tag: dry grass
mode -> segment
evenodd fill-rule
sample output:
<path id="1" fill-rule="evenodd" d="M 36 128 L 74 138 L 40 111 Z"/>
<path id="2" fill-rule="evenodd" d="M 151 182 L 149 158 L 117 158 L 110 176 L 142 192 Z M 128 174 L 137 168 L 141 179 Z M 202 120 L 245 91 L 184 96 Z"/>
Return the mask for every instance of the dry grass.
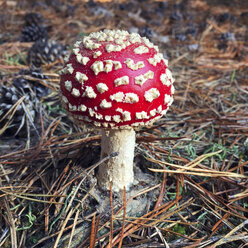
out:
<path id="1" fill-rule="evenodd" d="M 40 12 L 49 28 L 49 36 L 69 46 L 82 35 L 105 28 L 117 28 L 128 29 L 135 26 L 141 29 L 146 26 L 154 30 L 151 38 L 169 58 L 171 69 L 175 78 L 175 100 L 167 116 L 158 121 L 153 128 L 139 130 L 137 137 L 136 158 L 138 167 L 153 175 L 157 184 L 149 185 L 144 182 L 143 190 L 131 198 L 127 198 L 124 192 L 122 203 L 117 204 L 111 191 L 105 196 L 110 198 L 109 212 L 99 213 L 99 203 L 93 194 L 97 188 L 92 172 L 99 164 L 99 132 L 86 127 L 79 128 L 72 124 L 60 107 L 58 97 L 59 79 L 58 72 L 62 65 L 61 60 L 41 66 L 45 75 L 50 77 L 39 82 L 50 89 L 50 94 L 40 100 L 39 118 L 35 122 L 27 121 L 26 136 L 22 138 L 8 137 L 4 135 L 15 114 L 17 108 L 23 101 L 22 97 L 0 121 L 8 120 L 0 130 L 0 231 L 0 247 L 170 247 L 247 247 L 248 239 L 248 203 L 248 76 L 248 41 L 247 19 L 248 7 L 245 1 L 225 1 L 215 1 L 215 6 L 209 1 L 200 0 L 187 2 L 182 9 L 173 7 L 173 1 L 169 1 L 163 15 L 158 12 L 159 1 L 149 1 L 139 4 L 135 1 L 131 9 L 120 9 L 119 4 L 126 1 L 107 1 L 99 5 L 88 7 L 81 1 L 75 0 L 52 5 L 53 1 L 45 8 L 46 3 L 32 7 L 31 1 L 0 1 L 1 12 L 0 17 L 0 83 L 7 81 L 10 87 L 15 74 L 22 68 L 29 68 L 26 59 L 28 49 L 33 44 L 19 42 L 18 38 L 24 24 L 23 17 L 27 12 Z M 128 216 L 126 210 L 130 200 L 141 198 L 146 195 L 150 197 L 145 212 L 140 216 Z M 185 40 L 176 39 L 175 35 L 183 33 L 192 23 L 198 28 L 195 36 L 186 33 Z M 219 15 L 227 11 L 232 17 L 224 22 L 218 21 Z M 234 36 L 225 42 L 219 38 L 229 30 Z M 181 13 L 183 20 L 174 21 L 170 17 L 173 12 Z M 68 11 L 68 5 L 78 5 L 73 14 Z M 191 44 L 197 44 L 196 50 L 191 49 Z M 170 42 L 161 42 L 166 36 Z M 96 16 L 90 9 L 99 12 Z"/>

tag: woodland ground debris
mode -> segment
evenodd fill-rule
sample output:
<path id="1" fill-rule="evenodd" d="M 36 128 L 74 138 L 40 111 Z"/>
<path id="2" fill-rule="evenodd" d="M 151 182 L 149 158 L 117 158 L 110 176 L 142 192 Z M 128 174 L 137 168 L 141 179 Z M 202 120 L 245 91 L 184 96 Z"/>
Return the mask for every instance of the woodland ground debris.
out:
<path id="1" fill-rule="evenodd" d="M 222 0 L 210 1 L 178 1 L 176 5 L 174 1 L 161 2 L 157 1 L 133 1 L 129 3 L 122 1 L 89 1 L 87 5 L 82 1 L 53 0 L 49 1 L 0 1 L 0 83 L 5 93 L 0 103 L 14 106 L 7 110 L 6 115 L 0 117 L 0 247 L 64 247 L 65 245 L 73 247 L 112 247 L 152 247 L 245 247 L 247 243 L 248 151 L 248 77 L 248 29 L 248 1 L 226 1 Z M 65 46 L 94 31 L 113 28 L 126 30 L 135 29 L 140 32 L 152 30 L 150 39 L 159 46 L 161 51 L 166 52 L 175 80 L 175 101 L 166 117 L 157 122 L 154 127 L 138 130 L 135 161 L 137 166 L 151 175 L 157 184 L 152 186 L 144 180 L 140 185 L 143 189 L 135 196 L 131 196 L 136 200 L 146 195 L 150 197 L 144 212 L 137 216 L 127 216 L 126 210 L 131 199 L 124 194 L 120 200 L 110 192 L 104 196 L 109 198 L 108 212 L 99 214 L 95 183 L 92 173 L 100 159 L 100 137 L 99 132 L 86 127 L 80 128 L 74 125 L 66 116 L 60 105 L 58 94 L 59 82 L 58 72 L 62 67 L 60 56 L 48 61 L 41 56 L 42 63 L 37 65 L 48 78 L 30 79 L 30 75 L 19 75 L 33 81 L 27 83 L 32 90 L 39 85 L 50 89 L 45 96 L 37 97 L 38 91 L 34 92 L 40 107 L 35 110 L 37 121 L 32 123 L 32 117 L 26 124 L 25 135 L 21 138 L 15 137 L 15 131 L 6 136 L 11 127 L 15 127 L 17 107 L 25 105 L 27 111 L 20 116 L 27 118 L 27 113 L 31 113 L 34 102 L 29 106 L 24 94 L 12 90 L 14 79 L 20 70 L 31 70 L 27 59 L 28 51 L 35 42 L 20 42 L 21 33 L 26 22 L 24 17 L 31 12 L 42 17 L 43 22 L 38 18 L 38 24 L 47 28 L 49 39 Z M 167 36 L 171 42 L 164 43 L 159 41 L 160 36 Z M 100 10 L 97 15 L 89 11 L 90 3 L 96 9 Z M 189 44 L 198 44 L 197 49 L 189 49 Z M 185 27 L 194 27 L 190 32 L 185 33 Z"/>

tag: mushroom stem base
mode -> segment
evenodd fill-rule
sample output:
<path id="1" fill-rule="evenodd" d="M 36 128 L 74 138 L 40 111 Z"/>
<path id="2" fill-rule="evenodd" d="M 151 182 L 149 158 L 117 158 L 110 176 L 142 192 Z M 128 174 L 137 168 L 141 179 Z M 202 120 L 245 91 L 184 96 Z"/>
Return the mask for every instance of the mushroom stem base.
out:
<path id="1" fill-rule="evenodd" d="M 98 184 L 101 188 L 105 190 L 109 190 L 112 183 L 112 190 L 117 192 L 124 189 L 124 185 L 127 191 L 133 183 L 134 174 L 133 169 L 133 165 L 135 142 L 135 131 L 132 129 L 124 129 L 120 130 L 102 130 L 101 151 L 101 159 L 115 152 L 119 152 L 117 156 L 110 159 L 104 163 L 100 165 L 97 176 Z"/>

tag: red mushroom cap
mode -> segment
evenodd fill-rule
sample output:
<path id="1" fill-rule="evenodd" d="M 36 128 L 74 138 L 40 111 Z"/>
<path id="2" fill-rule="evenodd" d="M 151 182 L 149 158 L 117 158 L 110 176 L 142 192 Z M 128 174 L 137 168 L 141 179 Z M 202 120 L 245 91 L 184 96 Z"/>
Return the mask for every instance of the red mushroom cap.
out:
<path id="1" fill-rule="evenodd" d="M 172 96 L 174 92 L 173 79 L 171 73 L 167 67 L 167 60 L 164 59 L 162 54 L 158 52 L 158 48 L 151 43 L 148 39 L 135 33 L 130 34 L 126 31 L 116 30 L 104 30 L 106 31 L 95 32 L 75 43 L 73 51 L 61 72 L 61 80 L 60 84 L 62 103 L 64 107 L 73 118 L 80 122 L 90 123 L 97 127 L 110 128 L 127 128 L 141 126 L 149 124 L 164 115 L 171 104 L 173 100 Z"/>

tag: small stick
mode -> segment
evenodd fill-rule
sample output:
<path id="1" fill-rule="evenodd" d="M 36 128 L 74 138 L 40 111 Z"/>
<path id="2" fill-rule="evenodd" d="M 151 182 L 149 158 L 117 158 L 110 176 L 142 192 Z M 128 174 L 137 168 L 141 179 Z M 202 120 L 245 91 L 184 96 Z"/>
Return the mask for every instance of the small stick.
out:
<path id="1" fill-rule="evenodd" d="M 97 215 L 94 215 L 92 221 L 91 229 L 90 240 L 90 248 L 94 248 L 95 246 L 95 216 Z"/>

